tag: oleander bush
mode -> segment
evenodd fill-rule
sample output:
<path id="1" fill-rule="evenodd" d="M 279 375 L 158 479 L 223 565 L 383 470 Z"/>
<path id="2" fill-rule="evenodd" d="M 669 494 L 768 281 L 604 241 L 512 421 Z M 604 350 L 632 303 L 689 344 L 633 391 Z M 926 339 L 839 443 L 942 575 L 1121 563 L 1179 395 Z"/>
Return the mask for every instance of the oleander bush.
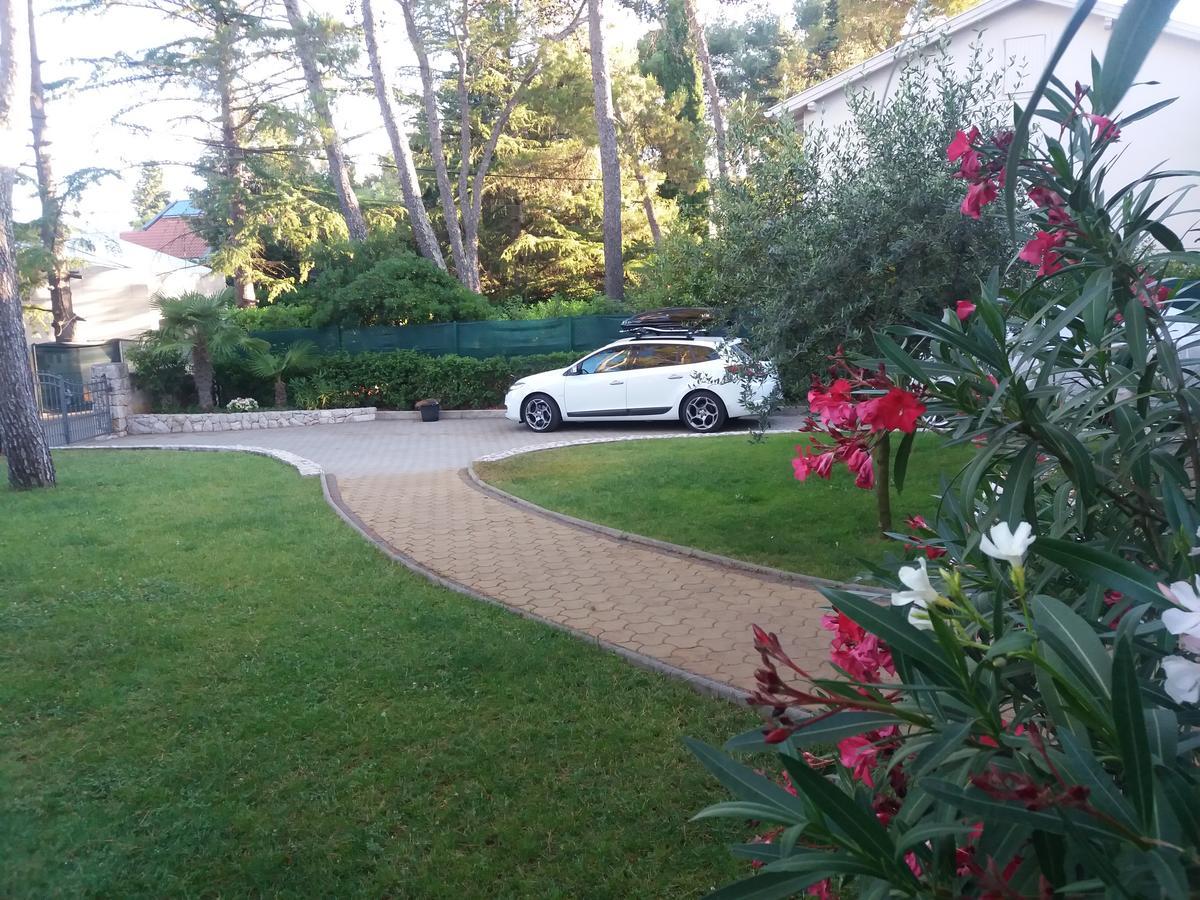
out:
<path id="1" fill-rule="evenodd" d="M 1078 9 L 1029 103 L 1011 128 L 983 131 L 964 122 L 946 152 L 952 171 L 966 188 L 960 209 L 968 218 L 1002 216 L 1032 232 L 1013 264 L 1034 275 L 1028 288 L 998 269 L 974 291 L 877 338 L 880 361 L 836 360 L 830 376 L 813 380 L 809 436 L 792 462 L 798 479 L 852 477 L 865 489 L 878 478 L 876 446 L 899 436 L 891 476 L 901 485 L 914 433 L 924 426 L 978 450 L 944 492 L 935 520 L 912 519 L 903 540 L 914 561 L 879 578 L 892 589 L 889 603 L 830 589 L 831 671 L 807 672 L 792 662 L 779 636 L 754 628 L 754 644 L 762 659 L 752 703 L 765 711 L 766 726 L 732 739 L 723 751 L 691 741 L 697 756 L 737 797 L 699 814 L 755 820 L 757 836 L 733 849 L 759 871 L 717 893 L 723 897 L 1186 897 L 1200 892 L 1200 495 L 1200 374 L 1188 362 L 1200 340 L 1198 308 L 1167 275 L 1200 262 L 1172 230 L 1172 213 L 1193 174 L 1154 172 L 1122 184 L 1112 170 L 1127 127 L 1167 105 L 1125 111 L 1125 96 L 1173 3 L 1125 5 L 1090 85 L 1062 83 L 1049 75 L 1091 4 Z M 746 751 L 774 751 L 775 766 L 734 757 Z"/>

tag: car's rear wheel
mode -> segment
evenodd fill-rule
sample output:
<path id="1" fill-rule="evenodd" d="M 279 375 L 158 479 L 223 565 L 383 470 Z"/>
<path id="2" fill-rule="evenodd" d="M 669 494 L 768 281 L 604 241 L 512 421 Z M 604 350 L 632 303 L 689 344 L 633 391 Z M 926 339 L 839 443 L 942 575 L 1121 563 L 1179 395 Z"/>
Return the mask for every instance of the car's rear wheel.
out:
<path id="1" fill-rule="evenodd" d="M 561 416 L 557 403 L 550 397 L 544 394 L 533 394 L 525 400 L 522 407 L 522 420 L 531 430 L 539 433 L 553 431 L 561 425 Z"/>
<path id="2" fill-rule="evenodd" d="M 708 391 L 697 391 L 687 396 L 681 406 L 680 417 L 684 424 L 693 431 L 701 433 L 715 432 L 723 428 L 727 420 L 727 411 L 720 397 Z"/>

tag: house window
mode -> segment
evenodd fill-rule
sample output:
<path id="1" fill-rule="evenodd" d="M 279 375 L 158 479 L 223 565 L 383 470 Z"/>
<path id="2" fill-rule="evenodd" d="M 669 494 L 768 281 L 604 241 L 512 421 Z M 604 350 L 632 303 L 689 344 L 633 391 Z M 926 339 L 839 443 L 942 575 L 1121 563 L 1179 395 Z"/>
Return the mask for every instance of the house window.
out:
<path id="1" fill-rule="evenodd" d="M 1004 42 L 1005 90 L 1009 97 L 1031 93 L 1034 82 L 1046 64 L 1046 36 L 1041 34 L 1020 37 L 1006 38 Z"/>

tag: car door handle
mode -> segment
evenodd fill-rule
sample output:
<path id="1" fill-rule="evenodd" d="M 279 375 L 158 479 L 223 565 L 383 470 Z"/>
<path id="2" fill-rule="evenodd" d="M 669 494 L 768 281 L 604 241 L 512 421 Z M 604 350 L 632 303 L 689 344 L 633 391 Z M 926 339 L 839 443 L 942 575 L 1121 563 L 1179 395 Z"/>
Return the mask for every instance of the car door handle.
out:
<path id="1" fill-rule="evenodd" d="M 624 384 L 624 380 L 614 380 L 610 382 L 610 385 L 620 385 Z"/>
<path id="2" fill-rule="evenodd" d="M 668 380 L 675 380 L 682 379 L 684 376 L 681 374 L 674 374 L 669 376 L 668 375 Z"/>

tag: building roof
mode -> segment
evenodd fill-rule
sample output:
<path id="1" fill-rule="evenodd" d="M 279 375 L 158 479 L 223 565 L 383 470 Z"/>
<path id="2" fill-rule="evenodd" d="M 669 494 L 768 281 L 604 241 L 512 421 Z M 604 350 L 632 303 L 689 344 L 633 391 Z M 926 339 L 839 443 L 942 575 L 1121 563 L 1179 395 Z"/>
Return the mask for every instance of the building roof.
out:
<path id="1" fill-rule="evenodd" d="M 207 257 L 211 251 L 204 240 L 193 230 L 191 219 L 201 213 L 188 199 L 173 202 L 142 228 L 120 233 L 120 239 L 178 259 L 193 261 Z"/>
<path id="2" fill-rule="evenodd" d="M 800 109 L 827 96 L 835 91 L 844 89 L 875 71 L 895 63 L 898 56 L 921 48 L 944 36 L 975 26 L 997 13 L 1012 6 L 1033 3 L 1040 3 L 1069 10 L 1075 7 L 1075 0 L 985 0 L 977 5 L 912 38 L 908 38 L 867 60 L 776 104 L 768 110 L 768 115 L 775 115 Z M 1200 28 L 1173 20 L 1167 25 L 1163 32 L 1200 40 Z M 1112 20 L 1119 16 L 1122 7 L 1119 3 L 1097 2 L 1091 14 Z"/>

